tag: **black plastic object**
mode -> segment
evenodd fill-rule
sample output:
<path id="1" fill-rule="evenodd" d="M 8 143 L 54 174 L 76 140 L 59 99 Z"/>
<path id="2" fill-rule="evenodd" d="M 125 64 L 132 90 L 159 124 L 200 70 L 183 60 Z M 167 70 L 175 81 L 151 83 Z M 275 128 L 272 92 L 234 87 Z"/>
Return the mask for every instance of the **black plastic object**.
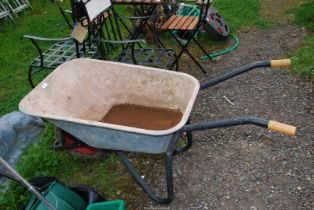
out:
<path id="1" fill-rule="evenodd" d="M 106 200 L 102 194 L 89 186 L 80 184 L 67 187 L 76 193 L 83 198 L 88 205 L 94 203 L 106 201 Z M 65 184 L 59 180 L 55 177 L 51 176 L 39 176 L 37 177 L 31 178 L 29 181 L 30 184 L 35 187 L 38 191 L 42 192 L 48 188 L 52 183 L 57 181 L 58 182 L 62 184 Z M 12 180 L 20 183 L 20 181 L 13 176 L 9 174 L 2 172 L 0 172 L 0 176 L 2 176 L 8 178 Z M 25 209 L 27 204 L 26 203 L 22 209 L 23 210 Z"/>
<path id="2" fill-rule="evenodd" d="M 89 186 L 80 184 L 77 185 L 69 186 L 70 189 L 82 197 L 87 203 L 88 204 L 96 203 L 97 202 L 101 202 L 105 201 L 105 199 L 102 194 Z M 57 181 L 60 183 L 65 184 L 59 180 L 55 177 L 51 176 L 38 176 L 40 177 L 35 177 L 29 180 L 29 183 L 34 186 L 37 190 L 42 191 L 46 189 L 47 187 L 48 186 L 55 181 Z"/>
<path id="3" fill-rule="evenodd" d="M 60 183 L 64 184 L 55 177 L 51 176 L 40 176 L 32 178 L 29 181 L 29 183 L 33 186 L 39 191 L 41 192 L 51 184 L 52 182 L 57 181 Z"/>
<path id="4" fill-rule="evenodd" d="M 78 184 L 80 185 L 75 185 L 68 187 L 72 190 L 81 196 L 87 203 L 88 204 L 96 203 L 106 201 L 102 194 L 97 191 L 89 186 L 85 185 L 84 185 Z"/>
<path id="5" fill-rule="evenodd" d="M 205 25 L 204 23 L 203 28 L 205 31 L 212 39 L 217 40 L 223 40 L 227 39 L 230 34 L 231 30 L 229 26 L 222 16 L 214 9 L 212 7 L 208 9 L 207 15 L 205 21 L 206 19 Z"/>

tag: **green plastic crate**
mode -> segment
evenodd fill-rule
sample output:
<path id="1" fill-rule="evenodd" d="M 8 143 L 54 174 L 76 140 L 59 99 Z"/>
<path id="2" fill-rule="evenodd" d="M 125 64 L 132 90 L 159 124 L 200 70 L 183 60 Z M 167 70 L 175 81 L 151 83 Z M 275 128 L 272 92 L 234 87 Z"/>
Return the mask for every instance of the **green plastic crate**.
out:
<path id="1" fill-rule="evenodd" d="M 122 200 L 112 200 L 114 201 L 109 201 L 97 203 L 92 204 L 88 205 L 87 209 L 85 210 L 125 210 L 125 202 Z"/>
<path id="2" fill-rule="evenodd" d="M 84 199 L 81 197 L 76 193 L 62 184 L 56 181 L 51 184 L 48 187 L 42 194 L 45 199 L 53 206 L 59 210 L 85 210 L 85 209 L 87 205 Z M 34 196 L 32 196 L 32 197 L 28 202 L 25 208 L 25 210 L 50 210 L 44 203 L 40 201 Z"/>

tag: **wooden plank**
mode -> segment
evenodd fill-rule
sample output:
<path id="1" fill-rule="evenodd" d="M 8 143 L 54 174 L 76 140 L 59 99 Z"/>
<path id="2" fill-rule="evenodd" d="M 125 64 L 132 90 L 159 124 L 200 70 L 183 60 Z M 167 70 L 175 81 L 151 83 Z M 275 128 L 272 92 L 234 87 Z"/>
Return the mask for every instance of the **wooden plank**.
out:
<path id="1" fill-rule="evenodd" d="M 172 29 L 177 29 L 176 25 L 178 24 L 183 17 L 184 16 L 177 16 L 177 18 L 169 25 L 168 29 L 174 30 Z"/>
<path id="2" fill-rule="evenodd" d="M 180 29 L 189 17 L 190 16 L 183 16 L 183 17 L 177 25 L 177 28 Z"/>
<path id="3" fill-rule="evenodd" d="M 177 16 L 176 15 L 172 15 L 160 28 L 162 30 L 168 29 L 168 26 L 175 20 Z"/>
<path id="4" fill-rule="evenodd" d="M 199 20 L 199 17 L 195 17 L 195 18 L 192 22 L 188 27 L 187 30 L 191 30 L 195 29 L 196 26 Z"/>
<path id="5" fill-rule="evenodd" d="M 154 4 L 160 4 L 164 2 L 161 0 L 152 0 L 151 2 Z"/>
<path id="6" fill-rule="evenodd" d="M 180 29 L 181 30 L 186 30 L 187 28 L 194 19 L 193 15 L 192 17 L 191 15 L 182 26 Z"/>

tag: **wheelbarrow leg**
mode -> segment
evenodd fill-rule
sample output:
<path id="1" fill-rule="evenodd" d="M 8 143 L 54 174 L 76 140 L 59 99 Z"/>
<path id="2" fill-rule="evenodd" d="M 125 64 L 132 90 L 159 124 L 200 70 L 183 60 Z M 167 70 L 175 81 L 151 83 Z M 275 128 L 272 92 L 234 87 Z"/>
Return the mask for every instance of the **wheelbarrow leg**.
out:
<path id="1" fill-rule="evenodd" d="M 185 145 L 180 147 L 176 147 L 174 150 L 174 154 L 182 153 L 182 152 L 186 151 L 191 148 L 191 147 L 193 143 L 193 141 L 192 132 L 185 132 L 181 134 L 181 138 L 185 138 Z M 189 125 L 191 123 L 189 118 L 186 124 L 187 125 Z"/>
<path id="2" fill-rule="evenodd" d="M 165 164 L 166 169 L 167 189 L 167 196 L 166 198 L 162 198 L 156 195 L 153 191 L 150 185 L 147 184 L 138 173 L 131 163 L 130 162 L 125 154 L 121 151 L 117 151 L 117 154 L 120 158 L 131 174 L 134 179 L 148 196 L 153 200 L 161 204 L 166 204 L 170 203 L 173 199 L 174 195 L 173 184 L 173 180 L 172 163 L 173 159 L 172 157 L 175 150 L 175 147 L 178 140 L 182 132 L 178 131 L 173 135 L 165 155 L 166 159 L 166 166 Z"/>
<path id="3" fill-rule="evenodd" d="M 165 155 L 166 157 L 166 168 L 167 188 L 167 196 L 166 198 L 162 198 L 156 195 L 153 191 L 150 185 L 148 185 L 145 181 L 138 173 L 134 167 L 130 162 L 127 156 L 121 151 L 117 151 L 117 154 L 120 158 L 123 163 L 127 168 L 131 174 L 133 178 L 137 183 L 150 198 L 158 203 L 162 204 L 166 204 L 170 203 L 173 199 L 174 194 L 173 187 L 173 183 L 172 162 L 172 152 L 170 153 L 167 152 Z"/>

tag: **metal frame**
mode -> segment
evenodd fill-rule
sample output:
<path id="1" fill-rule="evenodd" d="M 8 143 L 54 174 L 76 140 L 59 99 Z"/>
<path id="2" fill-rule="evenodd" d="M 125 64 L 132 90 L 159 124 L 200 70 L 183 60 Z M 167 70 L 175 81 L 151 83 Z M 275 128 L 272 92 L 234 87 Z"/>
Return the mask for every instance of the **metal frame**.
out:
<path id="1" fill-rule="evenodd" d="M 62 38 L 55 38 L 55 39 L 25 35 L 23 36 L 30 40 L 33 44 L 38 52 L 39 56 L 34 59 L 31 63 L 29 67 L 28 74 L 28 79 L 30 84 L 33 89 L 36 85 L 33 78 L 33 77 L 46 69 L 54 69 L 61 64 L 72 59 L 80 57 L 93 57 L 95 53 L 95 46 L 91 45 L 86 46 L 84 42 L 77 50 L 77 46 L 72 37 Z M 38 42 L 49 42 L 54 43 L 46 50 L 42 50 Z"/>
<path id="2" fill-rule="evenodd" d="M 154 10 L 156 6 L 157 5 L 150 5 L 150 7 L 145 13 L 145 11 L 142 6 L 140 11 L 138 8 L 137 8 L 135 12 L 137 12 L 139 16 L 120 16 L 120 15 L 116 13 L 117 18 L 121 23 L 122 25 L 127 31 L 129 33 L 130 39 L 137 39 L 140 34 L 145 26 L 146 24 L 153 34 L 153 35 L 158 47 L 160 48 L 164 48 L 164 46 L 160 41 L 158 38 L 155 27 L 155 25 L 153 22 L 153 27 L 149 24 L 147 23 L 149 19 L 153 19 L 157 17 L 159 17 L 162 15 L 151 14 Z M 124 19 L 133 20 L 139 20 L 139 24 L 135 29 L 133 33 L 130 29 L 129 29 L 124 21 Z M 128 48 L 130 45 L 127 46 L 127 47 Z M 141 45 L 138 46 L 141 47 Z"/>
<path id="3" fill-rule="evenodd" d="M 197 33 L 200 28 L 204 23 L 206 19 L 206 15 L 207 15 L 210 5 L 211 4 L 209 0 L 201 0 L 202 2 L 200 10 L 200 13 L 199 20 L 196 26 L 192 31 L 191 29 L 191 34 L 189 34 L 188 38 L 185 44 L 183 44 L 173 32 L 173 31 L 169 29 L 164 29 L 167 30 L 180 46 L 182 48 L 177 57 L 178 61 L 180 59 L 184 51 L 185 52 L 186 52 L 194 62 L 201 70 L 204 74 L 207 74 L 207 72 L 201 64 L 196 60 L 192 54 L 192 53 L 189 52 L 188 47 L 191 42 L 193 40 L 202 51 L 211 61 L 212 59 L 210 55 L 201 45 L 195 38 L 196 33 Z"/>
<path id="4" fill-rule="evenodd" d="M 254 117 L 242 117 L 240 118 L 230 119 L 213 121 L 207 122 L 202 123 L 190 124 L 189 125 L 190 121 L 180 130 L 174 133 L 170 143 L 165 154 L 164 154 L 166 162 L 165 163 L 167 189 L 167 193 L 166 197 L 162 197 L 158 195 L 154 192 L 152 188 L 141 176 L 137 171 L 123 151 L 116 151 L 116 153 L 119 157 L 122 162 L 126 167 L 136 182 L 149 197 L 156 202 L 162 204 L 167 204 L 171 202 L 174 198 L 173 175 L 173 164 L 173 154 L 180 153 L 186 151 L 192 146 L 193 140 L 190 132 L 196 131 L 226 127 L 229 127 L 241 125 L 251 124 L 266 128 L 267 128 L 269 122 L 270 121 Z M 188 136 L 186 144 L 182 147 L 176 149 L 176 144 L 184 132 Z"/>
<path id="5" fill-rule="evenodd" d="M 27 0 L 6 0 L 7 3 L 9 8 L 12 12 L 14 14 L 17 16 L 17 12 L 18 13 L 28 8 L 29 7 L 31 8 L 30 2 Z"/>
<path id="6" fill-rule="evenodd" d="M 55 1 L 56 4 L 58 8 L 66 23 L 69 29 L 73 29 L 74 27 L 73 22 L 72 24 L 69 16 L 71 15 L 72 17 L 72 10 L 69 10 L 63 9 L 58 1 Z"/>
<path id="7" fill-rule="evenodd" d="M 14 21 L 14 20 L 12 16 L 11 15 L 9 8 L 7 8 L 7 7 L 4 3 L 0 2 L 0 19 L 7 17 L 9 17 L 13 23 Z"/>
<path id="8" fill-rule="evenodd" d="M 134 12 L 136 16 L 121 16 L 117 13 L 116 15 L 118 19 L 122 24 L 123 26 L 128 32 L 130 36 L 130 39 L 137 39 L 140 34 L 142 31 L 145 25 L 147 25 L 149 29 L 153 34 L 155 42 L 156 42 L 158 47 L 161 48 L 165 48 L 165 47 L 159 39 L 156 32 L 155 23 L 155 19 L 158 17 L 164 16 L 166 15 L 158 14 L 153 14 L 154 11 L 158 5 L 162 5 L 163 1 L 152 2 L 146 1 L 117 1 L 113 0 L 114 4 L 127 5 L 133 5 L 134 7 Z M 135 20 L 139 21 L 138 25 L 133 32 L 129 29 L 123 20 L 124 19 Z M 153 19 L 153 26 L 149 25 L 148 23 L 149 19 Z M 129 45 L 128 44 L 127 48 L 131 46 Z M 143 7 L 146 6 L 146 8 Z M 140 44 L 139 47 L 141 47 Z"/>
<path id="9" fill-rule="evenodd" d="M 268 128 L 269 122 L 268 120 L 262 119 L 255 117 L 240 117 L 240 118 L 220 120 L 198 123 L 191 124 L 190 120 L 188 120 L 185 126 L 178 131 L 173 134 L 171 141 L 169 145 L 165 154 L 166 163 L 165 166 L 166 171 L 167 193 L 167 197 L 161 197 L 156 195 L 149 184 L 147 184 L 134 167 L 128 159 L 126 155 L 121 151 L 116 152 L 119 157 L 131 174 L 133 178 L 137 183 L 149 197 L 153 200 L 158 203 L 165 204 L 169 203 L 173 200 L 174 194 L 173 184 L 172 161 L 172 155 L 186 151 L 191 148 L 193 143 L 192 132 L 197 131 L 227 127 L 250 124 L 258 126 L 265 128 Z M 239 68 L 208 81 L 204 83 L 200 86 L 200 90 L 202 90 L 215 85 L 229 79 L 247 72 L 256 68 L 265 67 L 271 67 L 271 61 L 260 61 L 258 62 L 252 63 Z M 182 135 L 186 136 L 186 143 L 184 146 L 177 148 L 176 144 Z"/>
<path id="10" fill-rule="evenodd" d="M 127 31 L 128 32 L 131 39 L 137 39 L 140 33 L 145 25 L 146 24 L 152 32 L 155 40 L 159 48 L 164 48 L 164 45 L 160 42 L 159 41 L 156 31 L 155 22 L 154 18 L 155 19 L 162 16 L 167 16 L 163 14 L 153 14 L 153 13 L 155 9 L 158 5 L 164 5 L 163 0 L 161 1 L 150 1 L 152 2 L 146 1 L 123 1 L 113 0 L 114 4 L 121 5 L 132 5 L 134 9 L 134 15 L 137 15 L 135 16 L 120 16 L 120 15 L 116 13 L 115 15 L 117 16 L 118 21 L 120 21 L 122 25 Z M 133 32 L 129 29 L 123 19 L 132 20 L 130 21 L 139 20 L 139 23 L 134 32 Z M 150 19 L 153 19 L 153 26 L 152 26 L 146 22 Z M 149 6 L 145 10 L 144 6 Z M 141 47 L 140 45 L 137 46 Z"/>
<path id="11" fill-rule="evenodd" d="M 100 59 L 106 59 L 108 53 L 112 51 L 114 45 L 119 44 L 122 48 L 122 52 L 113 60 L 115 61 L 134 64 L 167 69 L 172 69 L 175 65 L 178 71 L 178 60 L 175 53 L 174 49 L 164 48 L 147 48 L 135 49 L 135 45 L 146 41 L 142 40 L 135 39 L 138 35 L 139 32 L 144 25 L 144 21 L 141 21 L 141 25 L 137 33 L 133 34 L 130 40 L 123 40 L 122 35 L 118 21 L 118 17 L 114 9 L 114 5 L 112 5 L 106 9 L 98 14 L 94 19 L 87 18 L 88 22 L 89 33 L 93 38 L 91 39 L 95 42 L 98 49 L 98 55 Z M 110 31 L 112 33 L 114 40 L 111 39 Z M 145 16 L 142 20 L 150 18 Z M 105 12 L 109 16 L 104 17 Z M 84 7 L 86 11 L 86 15 L 87 13 L 86 7 Z"/>

